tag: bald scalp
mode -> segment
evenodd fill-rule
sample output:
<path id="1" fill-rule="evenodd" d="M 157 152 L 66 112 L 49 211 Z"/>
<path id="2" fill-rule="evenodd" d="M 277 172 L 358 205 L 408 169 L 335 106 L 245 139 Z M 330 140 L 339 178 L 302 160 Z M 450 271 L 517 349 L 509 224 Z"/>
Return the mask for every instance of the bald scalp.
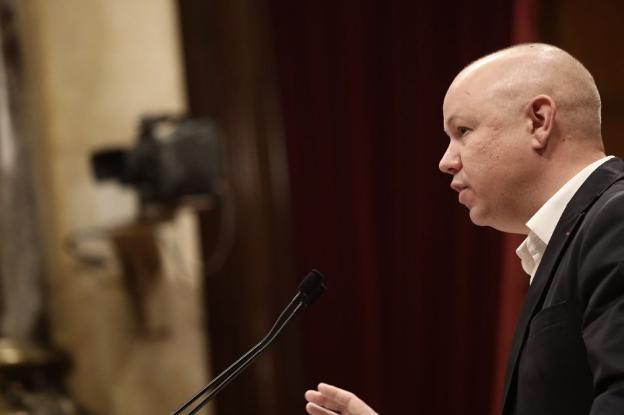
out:
<path id="1" fill-rule="evenodd" d="M 601 126 L 601 99 L 595 82 L 591 74 L 580 62 L 567 52 L 550 45 L 534 43 L 513 46 L 488 55 L 470 64 L 457 75 L 452 85 L 470 79 L 480 78 L 487 87 L 489 94 L 503 105 L 511 109 L 523 110 L 533 97 L 547 94 L 557 105 L 557 124 L 561 134 L 567 138 L 573 138 L 602 149 Z"/>

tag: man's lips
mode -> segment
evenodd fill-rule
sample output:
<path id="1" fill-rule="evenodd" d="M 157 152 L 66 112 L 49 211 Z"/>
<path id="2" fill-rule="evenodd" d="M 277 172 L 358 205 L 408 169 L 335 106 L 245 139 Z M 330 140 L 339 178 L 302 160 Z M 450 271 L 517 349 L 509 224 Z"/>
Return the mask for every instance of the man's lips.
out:
<path id="1" fill-rule="evenodd" d="M 468 187 L 468 186 L 460 182 L 457 182 L 453 181 L 450 186 L 452 189 L 458 192 L 460 192 Z"/>
<path id="2" fill-rule="evenodd" d="M 467 202 L 465 198 L 466 198 L 466 190 L 470 188 L 465 184 L 461 182 L 455 181 L 454 180 L 451 184 L 451 188 L 456 191 L 458 192 L 458 200 L 460 204 L 466 205 Z"/>

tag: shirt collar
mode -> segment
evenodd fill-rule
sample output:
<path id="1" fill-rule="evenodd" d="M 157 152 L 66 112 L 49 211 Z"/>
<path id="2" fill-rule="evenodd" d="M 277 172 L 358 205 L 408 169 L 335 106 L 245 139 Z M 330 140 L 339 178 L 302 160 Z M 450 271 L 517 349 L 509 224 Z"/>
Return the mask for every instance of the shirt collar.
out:
<path id="1" fill-rule="evenodd" d="M 590 164 L 584 168 L 567 182 L 552 196 L 544 204 L 529 220 L 526 225 L 529 230 L 528 236 L 521 244 L 516 251 L 521 260 L 523 268 L 532 278 L 534 276 L 542 256 L 553 233 L 558 221 L 569 202 L 588 177 L 602 164 L 615 156 L 607 156 Z"/>

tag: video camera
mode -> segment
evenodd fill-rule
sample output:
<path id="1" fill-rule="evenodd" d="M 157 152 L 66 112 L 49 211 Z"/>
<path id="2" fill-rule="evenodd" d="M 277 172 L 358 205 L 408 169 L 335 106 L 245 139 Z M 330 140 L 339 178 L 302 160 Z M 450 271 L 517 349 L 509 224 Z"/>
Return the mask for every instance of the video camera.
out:
<path id="1" fill-rule="evenodd" d="M 131 149 L 113 148 L 96 151 L 91 156 L 91 163 L 96 181 L 115 180 L 124 185 L 134 188 L 138 193 L 142 205 L 162 203 L 169 204 L 177 202 L 181 197 L 214 194 L 217 181 L 223 177 L 222 165 L 221 136 L 216 126 L 212 121 L 203 119 L 191 119 L 168 115 L 161 115 L 150 117 L 143 117 L 139 125 L 139 135 L 135 146 Z"/>

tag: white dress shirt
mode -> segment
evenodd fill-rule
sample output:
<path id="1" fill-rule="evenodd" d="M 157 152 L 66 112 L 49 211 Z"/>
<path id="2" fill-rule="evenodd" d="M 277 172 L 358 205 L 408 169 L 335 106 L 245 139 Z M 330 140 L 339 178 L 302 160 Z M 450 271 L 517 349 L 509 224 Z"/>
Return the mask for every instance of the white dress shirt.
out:
<path id="1" fill-rule="evenodd" d="M 581 186 L 594 171 L 605 162 L 615 156 L 607 156 L 588 165 L 562 186 L 529 220 L 526 225 L 529 230 L 527 237 L 520 245 L 515 252 L 520 258 L 523 269 L 530 277 L 530 283 L 532 282 L 543 255 L 557 224 L 567 205 Z"/>

